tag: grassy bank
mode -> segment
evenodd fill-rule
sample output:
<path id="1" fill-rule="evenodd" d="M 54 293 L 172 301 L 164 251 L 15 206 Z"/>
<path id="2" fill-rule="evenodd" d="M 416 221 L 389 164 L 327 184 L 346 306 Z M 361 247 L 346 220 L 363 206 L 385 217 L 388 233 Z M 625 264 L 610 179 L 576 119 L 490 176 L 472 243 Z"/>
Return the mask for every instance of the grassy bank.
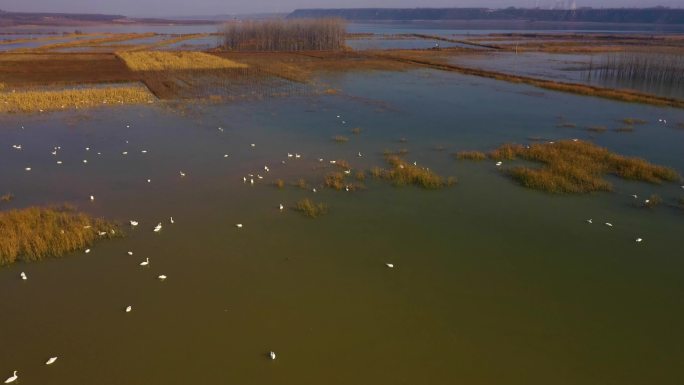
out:
<path id="1" fill-rule="evenodd" d="M 414 185 L 428 189 L 438 189 L 456 184 L 455 178 L 445 178 L 427 168 L 420 167 L 416 165 L 406 162 L 401 156 L 394 154 L 388 154 L 384 157 L 391 168 L 385 169 L 375 168 L 371 170 L 371 175 L 375 177 L 379 177 L 390 182 L 396 186 Z"/>
<path id="2" fill-rule="evenodd" d="M 605 175 L 612 175 L 628 180 L 640 181 L 657 184 L 680 180 L 681 176 L 674 169 L 652 164 L 643 159 L 623 156 L 612 153 L 606 149 L 584 141 L 565 140 L 553 143 L 540 143 L 527 146 L 512 144 L 506 144 L 489 153 L 489 158 L 500 161 L 522 159 L 542 164 L 541 168 L 515 167 L 506 170 L 513 178 L 525 187 L 555 193 L 586 193 L 598 191 L 612 191 L 612 184 L 605 179 Z"/>
<path id="3" fill-rule="evenodd" d="M 70 252 L 83 249 L 91 245 L 98 239 L 106 239 L 122 235 L 117 226 L 104 220 L 93 218 L 70 207 L 50 208 L 32 207 L 24 209 L 4 211 L 0 212 L 0 265 L 8 265 L 18 260 L 33 261 L 51 257 L 58 257 Z"/>
<path id="4" fill-rule="evenodd" d="M 85 108 L 105 105 L 120 104 L 140 104 L 152 102 L 155 98 L 144 86 L 131 86 L 129 87 L 111 87 L 87 88 L 53 91 L 32 91 L 4 92 L 0 93 L 0 113 L 38 112 L 77 108 Z"/>

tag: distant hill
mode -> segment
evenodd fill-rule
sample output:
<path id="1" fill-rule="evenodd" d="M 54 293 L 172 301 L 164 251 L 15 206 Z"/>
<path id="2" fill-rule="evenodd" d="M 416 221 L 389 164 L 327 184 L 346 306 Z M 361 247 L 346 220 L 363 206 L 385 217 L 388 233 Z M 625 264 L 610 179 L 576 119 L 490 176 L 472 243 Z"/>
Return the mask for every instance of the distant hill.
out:
<path id="1" fill-rule="evenodd" d="M 500 20 L 566 22 L 634 23 L 659 24 L 684 24 L 684 9 L 673 9 L 659 7 L 655 8 L 633 9 L 626 8 L 620 9 L 601 9 L 583 8 L 575 10 L 552 10 L 513 8 L 501 9 L 471 8 L 369 8 L 347 9 L 299 9 L 292 12 L 287 18 L 341 17 L 345 19 L 361 21 L 379 20 L 395 20 L 399 21 L 414 20 Z"/>

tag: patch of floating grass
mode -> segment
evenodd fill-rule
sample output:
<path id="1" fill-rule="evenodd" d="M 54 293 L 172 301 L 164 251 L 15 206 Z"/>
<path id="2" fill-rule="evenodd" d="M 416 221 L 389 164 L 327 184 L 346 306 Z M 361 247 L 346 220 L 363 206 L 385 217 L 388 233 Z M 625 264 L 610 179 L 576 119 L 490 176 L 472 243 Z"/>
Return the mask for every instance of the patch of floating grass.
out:
<path id="1" fill-rule="evenodd" d="M 476 161 L 485 160 L 487 157 L 485 153 L 477 151 L 462 151 L 456 153 L 455 156 L 457 159 L 474 160 Z"/>
<path id="2" fill-rule="evenodd" d="M 351 166 L 348 161 L 344 160 L 336 160 L 334 164 L 337 167 L 341 169 L 348 170 L 352 169 L 351 168 Z"/>
<path id="3" fill-rule="evenodd" d="M 51 257 L 57 257 L 70 252 L 83 249 L 93 244 L 96 240 L 117 237 L 122 235 L 117 226 L 102 219 L 93 218 L 83 213 L 78 212 L 72 207 L 65 206 L 52 208 L 34 207 L 0 212 L 0 265 L 8 265 L 20 259 L 26 261 L 33 261 Z"/>
<path id="4" fill-rule="evenodd" d="M 345 136 L 339 135 L 337 135 L 332 138 L 335 142 L 340 143 L 345 143 L 349 141 L 349 138 Z"/>
<path id="5" fill-rule="evenodd" d="M 302 178 L 299 178 L 294 184 L 295 186 L 300 188 L 302 189 L 306 189 L 308 188 L 308 184 L 306 180 Z"/>
<path id="6" fill-rule="evenodd" d="M 356 127 L 351 129 L 352 134 L 358 135 L 361 134 L 362 130 L 360 127 Z"/>
<path id="7" fill-rule="evenodd" d="M 603 126 L 588 126 L 587 128 L 586 126 L 586 131 L 598 133 L 602 133 L 607 131 L 608 130 L 607 127 Z"/>
<path id="8" fill-rule="evenodd" d="M 634 118 L 625 118 L 621 120 L 621 122 L 627 125 L 642 125 L 647 123 L 647 121 L 642 119 Z"/>
<path id="9" fill-rule="evenodd" d="M 656 194 L 652 194 L 644 201 L 643 206 L 646 208 L 654 208 L 659 205 L 663 203 L 663 199 L 658 195 Z"/>
<path id="10" fill-rule="evenodd" d="M 624 126 L 626 127 L 621 127 L 613 129 L 614 132 L 623 133 L 629 133 L 634 132 L 634 128 L 631 126 Z"/>
<path id="11" fill-rule="evenodd" d="M 323 203 L 316 203 L 307 198 L 304 198 L 296 203 L 295 210 L 311 218 L 316 218 L 322 215 L 327 214 L 329 208 Z"/>
<path id="12" fill-rule="evenodd" d="M 285 186 L 285 182 L 281 179 L 276 179 L 273 184 L 274 184 L 275 187 L 279 189 L 283 189 Z"/>
<path id="13" fill-rule="evenodd" d="M 436 189 L 449 186 L 456 183 L 455 178 L 444 178 L 428 169 L 411 164 L 405 161 L 398 155 L 386 155 L 386 160 L 392 168 L 380 171 L 380 177 L 391 182 L 396 186 L 414 185 L 429 189 Z"/>
<path id="14" fill-rule="evenodd" d="M 328 173 L 325 177 L 325 186 L 337 190 L 343 190 L 346 184 L 344 179 L 344 174 L 340 172 L 334 172 Z"/>
<path id="15" fill-rule="evenodd" d="M 145 86 L 131 86 L 129 87 L 110 87 L 84 88 L 53 91 L 32 91 L 6 92 L 0 93 L 0 113 L 33 112 L 58 110 L 76 108 L 85 108 L 106 105 L 151 103 L 155 98 Z"/>
<path id="16" fill-rule="evenodd" d="M 364 181 L 366 178 L 366 173 L 363 171 L 357 171 L 355 174 L 355 176 L 356 180 L 360 181 Z"/>
<path id="17" fill-rule="evenodd" d="M 6 193 L 6 194 L 0 196 L 0 202 L 8 202 L 14 199 L 14 195 L 10 193 Z"/>
<path id="18" fill-rule="evenodd" d="M 224 69 L 247 68 L 246 64 L 240 63 L 227 59 L 201 52 L 179 51 L 137 51 L 135 52 L 118 52 L 117 56 L 123 60 L 131 71 L 155 71 L 178 70 L 211 70 Z"/>
<path id="19" fill-rule="evenodd" d="M 612 191 L 612 185 L 602 177 L 609 174 L 625 179 L 641 181 L 657 184 L 676 181 L 681 178 L 674 169 L 652 164 L 643 159 L 622 156 L 612 153 L 606 149 L 584 141 L 566 140 L 553 143 L 540 143 L 527 146 L 512 144 L 506 144 L 489 153 L 491 158 L 497 160 L 510 160 L 518 158 L 543 164 L 543 168 L 516 167 L 508 171 L 511 176 L 521 184 L 527 187 L 554 193 L 585 193 L 597 191 Z"/>
<path id="20" fill-rule="evenodd" d="M 559 123 L 561 124 L 557 124 L 556 127 L 561 128 L 576 128 L 577 126 L 576 124 L 572 123 Z"/>

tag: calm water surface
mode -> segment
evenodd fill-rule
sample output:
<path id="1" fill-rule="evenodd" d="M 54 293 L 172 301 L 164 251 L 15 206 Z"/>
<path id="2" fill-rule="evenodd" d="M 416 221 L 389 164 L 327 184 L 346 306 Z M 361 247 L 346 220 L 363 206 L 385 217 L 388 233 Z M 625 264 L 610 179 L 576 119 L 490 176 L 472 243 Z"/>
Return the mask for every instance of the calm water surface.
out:
<path id="1" fill-rule="evenodd" d="M 68 202 L 94 215 L 141 224 L 125 238 L 96 244 L 89 255 L 78 252 L 60 259 L 0 268 L 0 307 L 4 312 L 0 336 L 0 376 L 19 370 L 21 384 L 421 384 L 681 384 L 684 349 L 683 213 L 674 207 L 639 208 L 630 194 L 659 194 L 669 203 L 684 194 L 680 186 L 615 181 L 616 193 L 581 196 L 556 196 L 527 190 L 512 183 L 490 162 L 456 162 L 449 154 L 462 149 L 488 149 L 508 141 L 527 143 L 529 137 L 590 139 L 617 152 L 637 156 L 684 171 L 684 133 L 673 122 L 684 122 L 684 111 L 586 98 L 448 73 L 422 70 L 403 73 L 366 73 L 324 77 L 318 81 L 344 91 L 338 95 L 273 98 L 215 105 L 125 107 L 27 116 L 4 116 L 0 121 L 0 192 L 11 191 L 16 197 L 9 207 Z M 457 187 L 436 191 L 394 187 L 367 179 L 367 190 L 349 194 L 318 187 L 318 193 L 289 186 L 280 191 L 269 184 L 279 177 L 290 182 L 302 177 L 319 186 L 331 159 L 346 159 L 357 169 L 383 165 L 382 151 L 408 149 L 407 159 L 459 180 Z M 556 128 L 560 116 L 579 125 L 620 126 L 619 119 L 633 117 L 650 121 L 630 134 L 606 133 L 592 138 L 582 129 Z M 329 204 L 330 214 L 312 221 L 291 210 L 278 211 L 279 202 L 289 207 L 304 196 Z M 264 175 L 252 187 L 241 180 L 249 173 Z M 332 135 L 349 135 L 349 143 L 334 144 Z M 42 364 L 54 354 L 61 358 L 52 366 Z M 265 357 L 269 349 L 278 353 L 275 362 Z M 152 261 L 146 269 L 137 265 L 147 256 Z M 159 221 L 165 226 L 159 234 L 151 231 Z M 354 126 L 364 129 L 359 136 L 349 133 Z M 62 146 L 57 157 L 50 154 L 54 146 Z M 288 158 L 286 153 L 301 153 L 301 159 Z M 170 277 L 163 283 L 155 278 L 161 273 Z M 23 151 L 12 150 L 11 144 L 23 144 Z"/>

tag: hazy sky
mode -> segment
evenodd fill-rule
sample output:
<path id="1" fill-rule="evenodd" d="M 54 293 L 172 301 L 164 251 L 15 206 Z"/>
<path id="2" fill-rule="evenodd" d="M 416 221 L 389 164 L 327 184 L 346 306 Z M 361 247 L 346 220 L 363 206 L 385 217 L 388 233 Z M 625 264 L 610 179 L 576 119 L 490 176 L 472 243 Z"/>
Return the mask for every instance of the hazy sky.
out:
<path id="1" fill-rule="evenodd" d="M 342 0 L 149 0 L 0 0 L 0 9 L 11 11 L 30 11 L 97 13 L 111 13 L 132 16 L 160 16 L 228 14 L 266 12 L 288 12 L 296 8 L 340 8 L 363 7 L 489 7 L 497 8 L 511 6 L 529 7 L 534 6 L 537 0 Z M 579 6 L 606 7 L 646 7 L 660 5 L 680 8 L 684 8 L 684 0 L 576 0 Z M 540 5 L 551 5 L 556 0 L 539 0 Z"/>

